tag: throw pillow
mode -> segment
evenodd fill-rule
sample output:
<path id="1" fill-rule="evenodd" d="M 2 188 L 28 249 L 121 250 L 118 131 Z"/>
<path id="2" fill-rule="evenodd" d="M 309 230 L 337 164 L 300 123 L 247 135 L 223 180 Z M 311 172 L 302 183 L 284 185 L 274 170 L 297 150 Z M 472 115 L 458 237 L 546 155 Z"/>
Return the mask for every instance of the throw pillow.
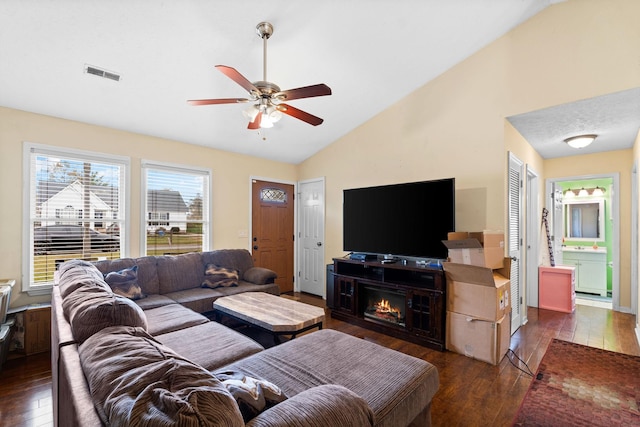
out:
<path id="1" fill-rule="evenodd" d="M 115 294 L 134 300 L 145 298 L 146 296 L 141 289 L 137 282 L 137 267 L 135 264 L 133 267 L 117 271 L 107 273 L 104 278 L 106 282 L 112 289 Z"/>
<path id="2" fill-rule="evenodd" d="M 201 286 L 211 288 L 237 286 L 239 276 L 238 271 L 218 266 L 214 264 L 207 264 L 205 271 L 206 278 Z"/>
<path id="3" fill-rule="evenodd" d="M 247 422 L 265 410 L 287 399 L 284 393 L 275 385 L 268 381 L 247 376 L 238 371 L 223 371 L 214 373 L 214 375 L 227 389 L 235 399 L 245 422 Z"/>

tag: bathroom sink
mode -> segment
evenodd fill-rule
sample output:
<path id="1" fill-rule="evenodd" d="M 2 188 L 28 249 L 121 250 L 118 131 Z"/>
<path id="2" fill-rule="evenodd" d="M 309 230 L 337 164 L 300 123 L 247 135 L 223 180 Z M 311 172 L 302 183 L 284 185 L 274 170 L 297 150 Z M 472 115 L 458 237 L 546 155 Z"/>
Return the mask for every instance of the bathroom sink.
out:
<path id="1" fill-rule="evenodd" d="M 606 253 L 608 248 L 604 247 L 599 247 L 594 249 L 592 246 L 566 246 L 562 248 L 562 251 L 567 252 L 581 252 L 602 253 Z"/>

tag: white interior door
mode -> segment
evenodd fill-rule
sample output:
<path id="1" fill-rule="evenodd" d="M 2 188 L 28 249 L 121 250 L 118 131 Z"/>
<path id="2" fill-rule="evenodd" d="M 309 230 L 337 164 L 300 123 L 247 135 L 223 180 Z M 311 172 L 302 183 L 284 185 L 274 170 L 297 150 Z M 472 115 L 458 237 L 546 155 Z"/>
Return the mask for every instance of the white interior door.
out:
<path id="1" fill-rule="evenodd" d="M 522 187 L 523 163 L 511 153 L 509 153 L 509 163 L 508 167 L 509 171 L 508 186 L 508 235 L 509 255 L 512 259 L 511 266 L 511 298 L 512 310 L 511 331 L 513 335 L 522 323 L 523 317 L 523 304 L 521 279 L 522 263 L 522 232 L 521 228 L 522 220 Z"/>
<path id="2" fill-rule="evenodd" d="M 298 204 L 299 208 L 298 234 L 299 262 L 299 277 L 300 291 L 320 296 L 326 299 L 324 250 L 324 212 L 325 208 L 324 197 L 324 178 L 301 182 L 299 186 Z"/>
<path id="3" fill-rule="evenodd" d="M 527 165 L 526 170 L 527 181 L 526 202 L 527 219 L 526 220 L 526 257 L 525 259 L 527 276 L 526 299 L 525 306 L 538 307 L 538 267 L 540 263 L 538 242 L 540 238 L 540 226 L 541 218 L 539 204 L 539 181 L 537 173 Z M 523 314 L 526 323 L 527 314 L 526 310 Z"/>

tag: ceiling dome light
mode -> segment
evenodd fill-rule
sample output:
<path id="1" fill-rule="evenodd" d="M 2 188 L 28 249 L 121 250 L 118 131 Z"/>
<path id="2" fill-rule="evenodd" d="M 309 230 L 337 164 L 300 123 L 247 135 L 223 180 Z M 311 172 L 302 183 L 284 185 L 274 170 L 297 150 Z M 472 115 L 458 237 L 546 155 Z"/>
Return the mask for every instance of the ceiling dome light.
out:
<path id="1" fill-rule="evenodd" d="M 568 138 L 564 140 L 569 146 L 573 148 L 580 149 L 586 147 L 592 143 L 596 139 L 597 135 L 593 134 L 589 134 L 585 135 L 580 135 Z"/>

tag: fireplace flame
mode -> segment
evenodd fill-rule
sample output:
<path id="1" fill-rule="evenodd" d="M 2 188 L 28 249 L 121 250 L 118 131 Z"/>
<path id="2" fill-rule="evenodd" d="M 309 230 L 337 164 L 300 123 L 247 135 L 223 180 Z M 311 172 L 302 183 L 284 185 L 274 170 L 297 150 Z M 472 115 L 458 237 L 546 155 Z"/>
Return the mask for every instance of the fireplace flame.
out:
<path id="1" fill-rule="evenodd" d="M 379 302 L 375 303 L 374 306 L 376 310 L 376 312 L 381 313 L 389 313 L 396 314 L 399 316 L 401 313 L 399 308 L 391 306 L 389 300 L 382 298 Z"/>

